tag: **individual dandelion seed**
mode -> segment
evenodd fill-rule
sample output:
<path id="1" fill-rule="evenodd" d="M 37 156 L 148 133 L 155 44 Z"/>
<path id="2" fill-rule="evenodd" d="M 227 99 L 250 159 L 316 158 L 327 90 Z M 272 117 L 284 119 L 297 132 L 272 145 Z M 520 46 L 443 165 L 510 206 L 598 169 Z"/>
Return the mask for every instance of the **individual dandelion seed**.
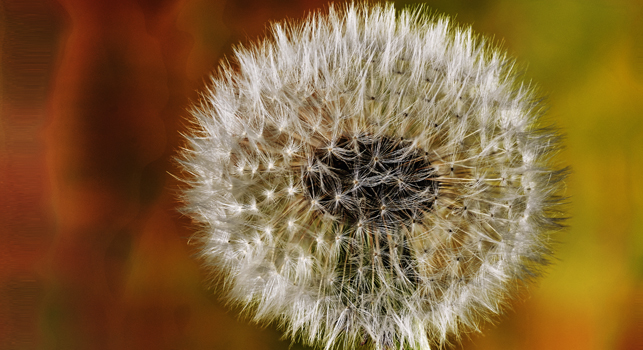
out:
<path id="1" fill-rule="evenodd" d="M 447 17 L 426 17 L 418 10 L 396 12 L 392 5 L 352 5 L 311 16 L 302 23 L 274 24 L 271 37 L 236 51 L 237 66 L 224 65 L 193 111 L 195 121 L 180 162 L 186 173 L 183 211 L 201 225 L 199 233 L 204 261 L 214 270 L 222 273 L 228 299 L 247 309 L 257 321 L 280 323 L 290 336 L 324 348 L 351 348 L 359 344 L 378 349 L 426 349 L 443 345 L 467 330 L 477 330 L 479 323 L 500 312 L 501 306 L 518 285 L 539 274 L 550 253 L 550 235 L 562 225 L 557 192 L 566 171 L 553 169 L 550 158 L 559 146 L 556 133 L 539 125 L 542 108 L 531 88 L 515 80 L 511 60 L 466 29 L 451 26 Z"/>

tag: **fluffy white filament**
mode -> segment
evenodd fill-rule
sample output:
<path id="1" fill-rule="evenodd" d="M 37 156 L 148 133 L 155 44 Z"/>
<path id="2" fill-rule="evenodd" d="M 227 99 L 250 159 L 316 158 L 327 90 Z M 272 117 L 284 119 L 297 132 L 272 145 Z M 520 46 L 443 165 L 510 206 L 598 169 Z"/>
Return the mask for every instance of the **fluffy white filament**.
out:
<path id="1" fill-rule="evenodd" d="M 541 109 L 531 90 L 514 79 L 511 59 L 482 42 L 467 29 L 452 27 L 447 17 L 425 18 L 419 12 L 395 11 L 391 5 L 351 5 L 339 10 L 331 7 L 327 14 L 317 14 L 300 23 L 274 24 L 272 37 L 236 52 L 237 67 L 225 65 L 193 111 L 195 122 L 181 160 L 186 173 L 183 211 L 199 223 L 204 261 L 223 275 L 228 298 L 246 307 L 258 322 L 279 322 L 291 336 L 324 348 L 364 345 L 379 349 L 403 348 L 426 349 L 444 344 L 452 336 L 477 328 L 480 321 L 500 312 L 501 305 L 517 285 L 538 274 L 549 253 L 549 234 L 560 226 L 558 186 L 565 172 L 552 170 L 548 161 L 557 146 L 556 134 L 537 125 Z"/>

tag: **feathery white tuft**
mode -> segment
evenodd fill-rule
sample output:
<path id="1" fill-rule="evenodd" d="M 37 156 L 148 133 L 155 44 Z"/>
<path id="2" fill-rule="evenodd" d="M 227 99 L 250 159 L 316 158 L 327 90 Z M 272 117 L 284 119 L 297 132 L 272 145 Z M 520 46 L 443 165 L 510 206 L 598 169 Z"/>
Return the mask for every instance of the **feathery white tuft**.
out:
<path id="1" fill-rule="evenodd" d="M 479 322 L 499 313 L 503 302 L 521 283 L 538 274 L 550 253 L 550 233 L 560 228 L 558 187 L 566 172 L 552 169 L 549 159 L 558 146 L 556 133 L 537 124 L 542 110 L 530 88 L 515 80 L 511 60 L 466 29 L 453 27 L 445 16 L 430 18 L 408 10 L 397 13 L 391 5 L 351 5 L 338 10 L 331 6 L 327 14 L 314 14 L 302 23 L 274 24 L 272 37 L 236 51 L 237 69 L 225 64 L 193 112 L 196 121 L 181 160 L 187 175 L 183 211 L 199 222 L 203 257 L 213 270 L 223 272 L 228 299 L 247 307 L 257 321 L 278 322 L 294 337 L 324 348 L 369 345 L 377 349 L 405 348 L 424 349 L 442 345 L 464 331 L 479 329 Z"/>

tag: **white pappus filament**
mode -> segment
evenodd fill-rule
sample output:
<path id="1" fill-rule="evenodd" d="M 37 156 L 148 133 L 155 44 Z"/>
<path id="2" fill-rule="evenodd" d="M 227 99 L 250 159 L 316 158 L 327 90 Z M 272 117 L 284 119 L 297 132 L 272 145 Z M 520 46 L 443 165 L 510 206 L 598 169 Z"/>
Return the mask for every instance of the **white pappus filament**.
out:
<path id="1" fill-rule="evenodd" d="M 184 170 L 183 211 L 200 225 L 198 236 L 206 264 L 221 274 L 227 298 L 244 306 L 258 322 L 277 322 L 293 337 L 323 348 L 350 348 L 360 345 L 380 349 L 427 349 L 444 344 L 466 331 L 479 329 L 479 323 L 500 312 L 502 305 L 519 284 L 539 274 L 550 253 L 550 235 L 561 227 L 559 187 L 566 172 L 549 164 L 558 146 L 557 133 L 540 125 L 541 107 L 532 89 L 516 80 L 512 60 L 467 30 L 450 25 L 447 17 L 426 17 L 419 11 L 396 11 L 391 5 L 350 5 L 311 16 L 303 22 L 274 24 L 271 37 L 236 51 L 236 67 L 225 63 L 193 111 L 194 122 L 180 160 Z"/>

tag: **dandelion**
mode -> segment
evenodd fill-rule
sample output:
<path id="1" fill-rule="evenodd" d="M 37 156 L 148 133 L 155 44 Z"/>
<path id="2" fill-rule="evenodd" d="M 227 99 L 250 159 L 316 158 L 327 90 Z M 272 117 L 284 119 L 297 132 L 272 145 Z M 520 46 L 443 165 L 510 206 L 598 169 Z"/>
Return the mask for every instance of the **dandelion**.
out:
<path id="1" fill-rule="evenodd" d="M 543 110 L 531 88 L 517 81 L 509 58 L 466 29 L 452 26 L 446 17 L 425 17 L 418 11 L 395 11 L 392 5 L 353 5 L 311 16 L 302 23 L 274 24 L 270 38 L 236 51 L 236 66 L 225 64 L 193 112 L 195 121 L 181 159 L 186 174 L 183 211 L 200 224 L 199 235 L 204 261 L 221 275 L 228 299 L 244 307 L 258 322 L 278 322 L 292 337 L 323 348 L 366 346 L 377 349 L 426 349 L 443 345 L 500 312 L 503 304 L 518 286 L 538 275 L 550 254 L 550 234 L 561 227 L 558 189 L 566 171 L 553 169 L 550 158 L 557 149 L 558 135 L 538 123 Z"/>

